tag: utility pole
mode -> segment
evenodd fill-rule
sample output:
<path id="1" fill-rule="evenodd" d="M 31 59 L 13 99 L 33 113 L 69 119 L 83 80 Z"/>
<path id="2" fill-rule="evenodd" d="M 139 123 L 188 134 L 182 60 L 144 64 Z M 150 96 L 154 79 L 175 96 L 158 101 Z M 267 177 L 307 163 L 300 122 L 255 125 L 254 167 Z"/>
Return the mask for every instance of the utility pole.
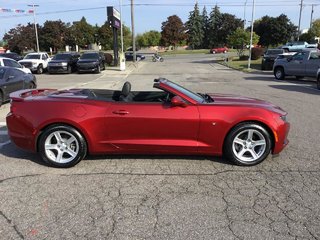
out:
<path id="1" fill-rule="evenodd" d="M 244 28 L 245 30 L 246 22 L 246 10 L 247 0 L 246 0 L 244 6 Z"/>
<path id="2" fill-rule="evenodd" d="M 32 7 L 33 7 L 33 11 L 34 23 L 35 32 L 36 38 L 37 52 L 39 52 L 39 45 L 38 36 L 37 27 L 36 20 L 35 7 L 39 7 L 39 5 L 32 4 L 27 6 Z"/>
<path id="3" fill-rule="evenodd" d="M 310 5 L 312 6 L 311 14 L 310 23 L 310 30 L 312 26 L 313 17 L 314 9 L 314 4 Z"/>
<path id="4" fill-rule="evenodd" d="M 303 5 L 303 0 L 301 0 L 300 7 L 299 22 L 298 29 L 298 33 L 297 40 L 299 41 L 300 34 L 301 20 L 302 11 Z"/>
<path id="5" fill-rule="evenodd" d="M 253 33 L 254 18 L 255 8 L 255 0 L 253 0 L 252 14 L 251 21 L 251 25 L 250 40 L 249 54 L 248 65 L 248 69 L 250 69 L 251 65 L 251 53 L 252 49 Z"/>
<path id="6" fill-rule="evenodd" d="M 133 62 L 136 62 L 136 52 L 135 39 L 135 35 L 134 20 L 134 5 L 133 0 L 131 0 L 131 21 L 132 33 L 133 51 Z"/>

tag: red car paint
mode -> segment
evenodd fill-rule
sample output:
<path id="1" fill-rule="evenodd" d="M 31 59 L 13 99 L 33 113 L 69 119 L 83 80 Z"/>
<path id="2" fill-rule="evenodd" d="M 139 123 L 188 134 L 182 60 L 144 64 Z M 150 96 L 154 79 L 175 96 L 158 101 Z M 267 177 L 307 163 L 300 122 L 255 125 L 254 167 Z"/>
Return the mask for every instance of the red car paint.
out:
<path id="1" fill-rule="evenodd" d="M 214 53 L 212 54 L 219 53 L 224 53 L 228 52 L 229 49 L 226 47 L 222 47 L 220 48 L 212 48 L 210 51 L 210 53 Z"/>
<path id="2" fill-rule="evenodd" d="M 192 98 L 186 93 L 175 88 L 175 84 L 167 80 L 161 79 L 155 83 L 155 87 L 179 97 L 185 101 L 186 105 L 176 106 L 161 102 L 125 102 L 94 98 L 90 98 L 84 94 L 80 94 L 83 90 L 77 89 L 62 91 L 44 89 L 19 91 L 11 94 L 11 110 L 7 117 L 8 132 L 11 139 L 18 147 L 37 153 L 37 141 L 44 128 L 53 124 L 64 124 L 72 126 L 82 133 L 88 145 L 88 153 L 93 154 L 137 154 L 141 153 L 154 154 L 187 154 L 222 155 L 224 141 L 229 131 L 236 125 L 242 122 L 257 122 L 267 127 L 273 139 L 272 153 L 277 154 L 288 144 L 287 137 L 290 125 L 285 121 L 279 118 L 288 114 L 280 108 L 270 103 L 261 100 L 239 96 L 222 94 L 209 94 L 215 102 L 200 102 Z"/>

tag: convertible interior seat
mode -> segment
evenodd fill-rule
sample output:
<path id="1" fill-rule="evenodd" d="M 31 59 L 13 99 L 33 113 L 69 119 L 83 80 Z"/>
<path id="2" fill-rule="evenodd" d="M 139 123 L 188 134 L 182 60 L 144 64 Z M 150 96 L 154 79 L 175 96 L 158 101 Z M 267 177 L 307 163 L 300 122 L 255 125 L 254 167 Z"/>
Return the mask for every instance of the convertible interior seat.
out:
<path id="1" fill-rule="evenodd" d="M 119 97 L 119 101 L 129 102 L 133 100 L 133 94 L 129 91 L 131 91 L 131 86 L 130 82 L 125 82 L 122 88 L 121 93 Z"/>

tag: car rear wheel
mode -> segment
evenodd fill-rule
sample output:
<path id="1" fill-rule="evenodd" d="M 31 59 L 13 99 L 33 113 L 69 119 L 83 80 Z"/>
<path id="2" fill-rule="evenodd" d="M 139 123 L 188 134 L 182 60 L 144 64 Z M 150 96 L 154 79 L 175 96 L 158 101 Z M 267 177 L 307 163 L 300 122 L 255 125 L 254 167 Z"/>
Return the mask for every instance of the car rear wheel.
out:
<path id="1" fill-rule="evenodd" d="M 96 69 L 96 73 L 100 73 L 101 71 L 101 66 L 99 64 Z"/>
<path id="2" fill-rule="evenodd" d="M 39 152 L 43 160 L 49 164 L 55 167 L 71 167 L 75 165 L 81 161 L 85 156 L 87 152 L 87 146 L 86 142 L 84 138 L 77 130 L 72 127 L 64 125 L 53 125 L 44 130 L 39 140 Z"/>
<path id="3" fill-rule="evenodd" d="M 277 67 L 276 69 L 275 67 L 274 74 L 275 78 L 279 80 L 283 80 L 285 77 L 284 71 L 282 67 Z"/>
<path id="4" fill-rule="evenodd" d="M 320 74 L 317 79 L 317 89 L 319 89 L 320 91 Z"/>
<path id="5" fill-rule="evenodd" d="M 247 166 L 251 166 L 259 163 L 266 159 L 269 154 L 271 150 L 271 139 L 270 135 L 266 129 L 262 126 L 258 124 L 252 123 L 244 123 L 238 125 L 234 128 L 230 132 L 227 137 L 224 146 L 224 153 L 227 158 L 228 159 L 238 165 Z"/>
<path id="6" fill-rule="evenodd" d="M 69 64 L 67 67 L 67 73 L 70 73 L 68 74 L 72 73 L 72 68 Z"/>

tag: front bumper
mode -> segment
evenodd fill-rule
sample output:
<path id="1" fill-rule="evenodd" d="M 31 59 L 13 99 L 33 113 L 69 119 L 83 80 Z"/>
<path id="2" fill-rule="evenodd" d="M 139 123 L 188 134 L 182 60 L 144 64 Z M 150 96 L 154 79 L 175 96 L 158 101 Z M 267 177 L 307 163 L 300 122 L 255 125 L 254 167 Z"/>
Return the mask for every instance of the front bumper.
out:
<path id="1" fill-rule="evenodd" d="M 92 72 L 97 71 L 98 67 L 98 65 L 94 64 L 78 64 L 77 66 L 78 72 Z"/>
<path id="2" fill-rule="evenodd" d="M 66 66 L 48 66 L 48 72 L 53 73 L 63 73 L 68 72 L 68 67 Z"/>
<path id="3" fill-rule="evenodd" d="M 290 128 L 290 123 L 286 122 L 282 122 L 284 123 L 280 125 L 276 131 L 274 131 L 275 143 L 272 153 L 273 154 L 278 154 L 288 145 L 289 141 L 288 139 L 287 139 Z"/>

